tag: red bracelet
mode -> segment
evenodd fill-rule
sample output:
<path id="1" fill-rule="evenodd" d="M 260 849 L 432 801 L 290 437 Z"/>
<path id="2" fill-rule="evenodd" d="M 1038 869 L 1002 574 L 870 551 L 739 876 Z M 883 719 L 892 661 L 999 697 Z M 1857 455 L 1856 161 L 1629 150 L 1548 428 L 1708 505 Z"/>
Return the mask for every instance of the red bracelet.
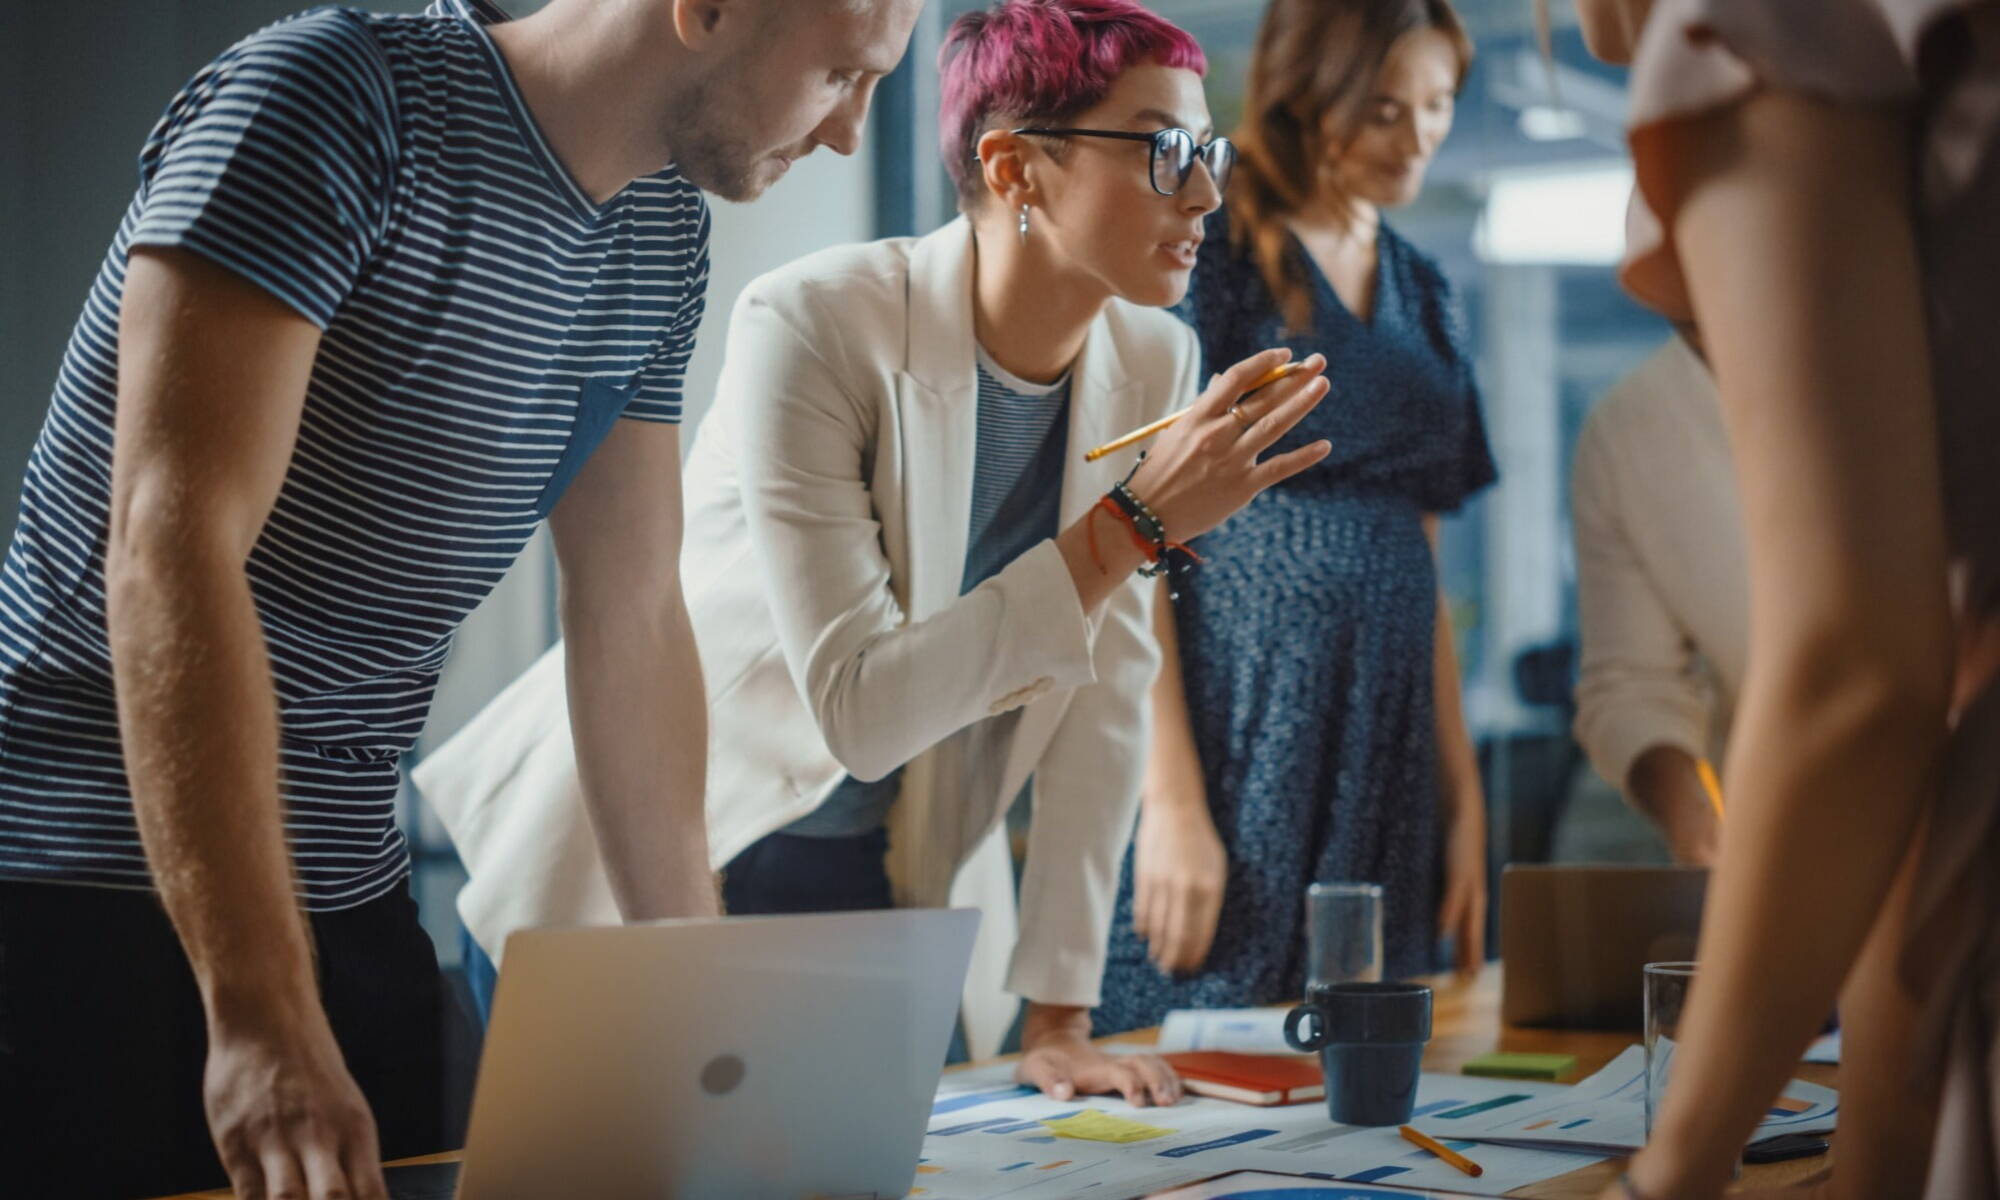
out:
<path id="1" fill-rule="evenodd" d="M 1158 561 L 1159 550 L 1140 533 L 1133 518 L 1121 508 L 1111 496 L 1105 495 L 1090 511 L 1086 518 L 1087 530 L 1093 561 L 1101 573 L 1108 573 L 1096 540 L 1094 521 L 1099 509 L 1107 511 L 1126 529 L 1134 544 L 1149 562 Z"/>

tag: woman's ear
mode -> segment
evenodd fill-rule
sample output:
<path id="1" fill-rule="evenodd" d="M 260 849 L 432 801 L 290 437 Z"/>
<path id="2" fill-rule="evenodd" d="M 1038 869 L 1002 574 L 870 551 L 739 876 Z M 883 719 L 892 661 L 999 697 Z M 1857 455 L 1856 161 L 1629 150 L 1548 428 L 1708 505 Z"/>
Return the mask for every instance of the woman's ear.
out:
<path id="1" fill-rule="evenodd" d="M 976 146 L 986 190 L 1008 209 L 1039 202 L 1039 192 L 1034 180 L 1035 166 L 1030 160 L 1037 152 L 1024 138 L 1005 130 L 994 129 L 982 134 Z"/>

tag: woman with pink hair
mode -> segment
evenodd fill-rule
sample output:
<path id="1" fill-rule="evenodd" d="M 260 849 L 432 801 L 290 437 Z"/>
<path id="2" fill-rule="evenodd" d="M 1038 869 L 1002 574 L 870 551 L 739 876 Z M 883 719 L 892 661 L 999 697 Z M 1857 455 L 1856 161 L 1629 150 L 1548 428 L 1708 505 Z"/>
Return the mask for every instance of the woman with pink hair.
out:
<path id="1" fill-rule="evenodd" d="M 1128 0 L 1006 0 L 953 25 L 941 57 L 943 151 L 965 215 L 928 236 L 827 249 L 752 282 L 734 308 L 718 395 L 688 461 L 684 582 L 710 694 L 710 850 L 731 913 L 795 913 L 983 901 L 986 918 L 966 1005 L 971 1051 L 991 1052 L 1025 997 L 1021 1078 L 1057 1096 L 1116 1090 L 1138 1104 L 1176 1101 L 1180 1084 L 1157 1057 L 1107 1055 L 1089 1042 L 1122 856 L 1139 802 L 1149 688 L 1161 664 L 1153 573 L 1189 567 L 1184 544 L 1329 451 L 1324 441 L 1264 455 L 1325 393 L 1317 355 L 1288 379 L 1245 395 L 1290 352 L 1265 350 L 1225 370 L 1203 391 L 1193 333 L 1162 309 L 1184 295 L 1206 215 L 1219 205 L 1234 151 L 1213 135 L 1200 81 L 1205 60 L 1187 34 Z M 591 838 L 547 831 L 582 820 L 556 670 L 543 663 L 430 763 L 419 782 L 461 812 L 476 811 L 487 843 L 522 847 L 513 863 L 467 855 L 472 878 L 460 906 L 473 935 L 490 950 L 520 925 L 614 920 Z M 1003 815 L 1026 787 L 1034 808 L 1017 910 L 1005 852 Z M 1141 462 L 1134 448 L 1087 463 L 1084 451 L 1191 404 Z M 514 771 L 491 756 L 524 704 L 548 710 Z"/>

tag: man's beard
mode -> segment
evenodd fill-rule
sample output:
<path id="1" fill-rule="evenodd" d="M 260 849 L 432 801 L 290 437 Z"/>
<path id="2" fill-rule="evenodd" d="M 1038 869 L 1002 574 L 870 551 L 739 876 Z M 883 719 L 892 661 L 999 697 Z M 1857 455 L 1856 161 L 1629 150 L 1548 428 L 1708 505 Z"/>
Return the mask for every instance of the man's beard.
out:
<path id="1" fill-rule="evenodd" d="M 673 132 L 670 142 L 674 165 L 681 175 L 697 187 L 733 203 L 754 200 L 768 186 L 757 179 L 755 170 L 763 159 L 729 124 L 728 106 L 716 103 L 709 81 L 703 79 L 691 87 L 678 103 L 672 116 Z"/>

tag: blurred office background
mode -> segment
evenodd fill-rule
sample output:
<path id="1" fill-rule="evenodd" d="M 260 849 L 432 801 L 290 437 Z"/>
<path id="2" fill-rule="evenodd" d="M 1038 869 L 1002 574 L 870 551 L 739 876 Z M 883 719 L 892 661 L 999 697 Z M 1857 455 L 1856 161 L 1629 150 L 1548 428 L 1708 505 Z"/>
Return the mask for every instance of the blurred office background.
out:
<path id="1" fill-rule="evenodd" d="M 1620 294 L 1613 274 L 1629 180 L 1619 131 L 1625 104 L 1622 79 L 1586 56 L 1565 0 L 1556 0 L 1552 60 L 1540 52 L 1529 0 L 1459 0 L 1479 54 L 1422 202 L 1388 219 L 1441 263 L 1453 282 L 1476 361 L 1501 482 L 1445 526 L 1445 578 L 1493 813 L 1494 862 L 1546 859 L 1555 853 L 1665 861 L 1655 838 L 1587 768 L 1567 729 L 1577 621 L 1567 499 L 1570 452 L 1590 404 L 1667 335 L 1666 327 Z M 11 529 L 20 479 L 70 327 L 134 184 L 136 151 L 170 95 L 211 56 L 254 27 L 304 7 L 303 0 L 72 0 L 62 5 L 0 0 L 0 522 Z M 716 205 L 709 310 L 688 380 L 687 437 L 708 407 L 728 315 L 740 287 L 763 271 L 827 244 L 928 231 L 953 215 L 937 149 L 934 60 L 942 29 L 974 0 L 931 0 L 904 66 L 882 86 L 865 148 L 851 159 L 822 152 L 805 160 L 754 206 Z M 460 637 L 424 745 L 434 747 L 546 648 L 555 637 L 553 560 L 539 541 Z M 1211 53 L 1209 96 L 1219 130 L 1233 125 L 1261 4 L 1254 0 L 1150 0 L 1152 7 L 1189 28 Z M 419 861 L 419 892 L 447 962 L 457 957 L 449 904 L 460 877 L 449 845 L 412 796 L 408 809 Z M 539 6 L 534 0 L 502 0 L 517 15 Z M 417 0 L 386 0 L 382 8 L 416 10 Z"/>

